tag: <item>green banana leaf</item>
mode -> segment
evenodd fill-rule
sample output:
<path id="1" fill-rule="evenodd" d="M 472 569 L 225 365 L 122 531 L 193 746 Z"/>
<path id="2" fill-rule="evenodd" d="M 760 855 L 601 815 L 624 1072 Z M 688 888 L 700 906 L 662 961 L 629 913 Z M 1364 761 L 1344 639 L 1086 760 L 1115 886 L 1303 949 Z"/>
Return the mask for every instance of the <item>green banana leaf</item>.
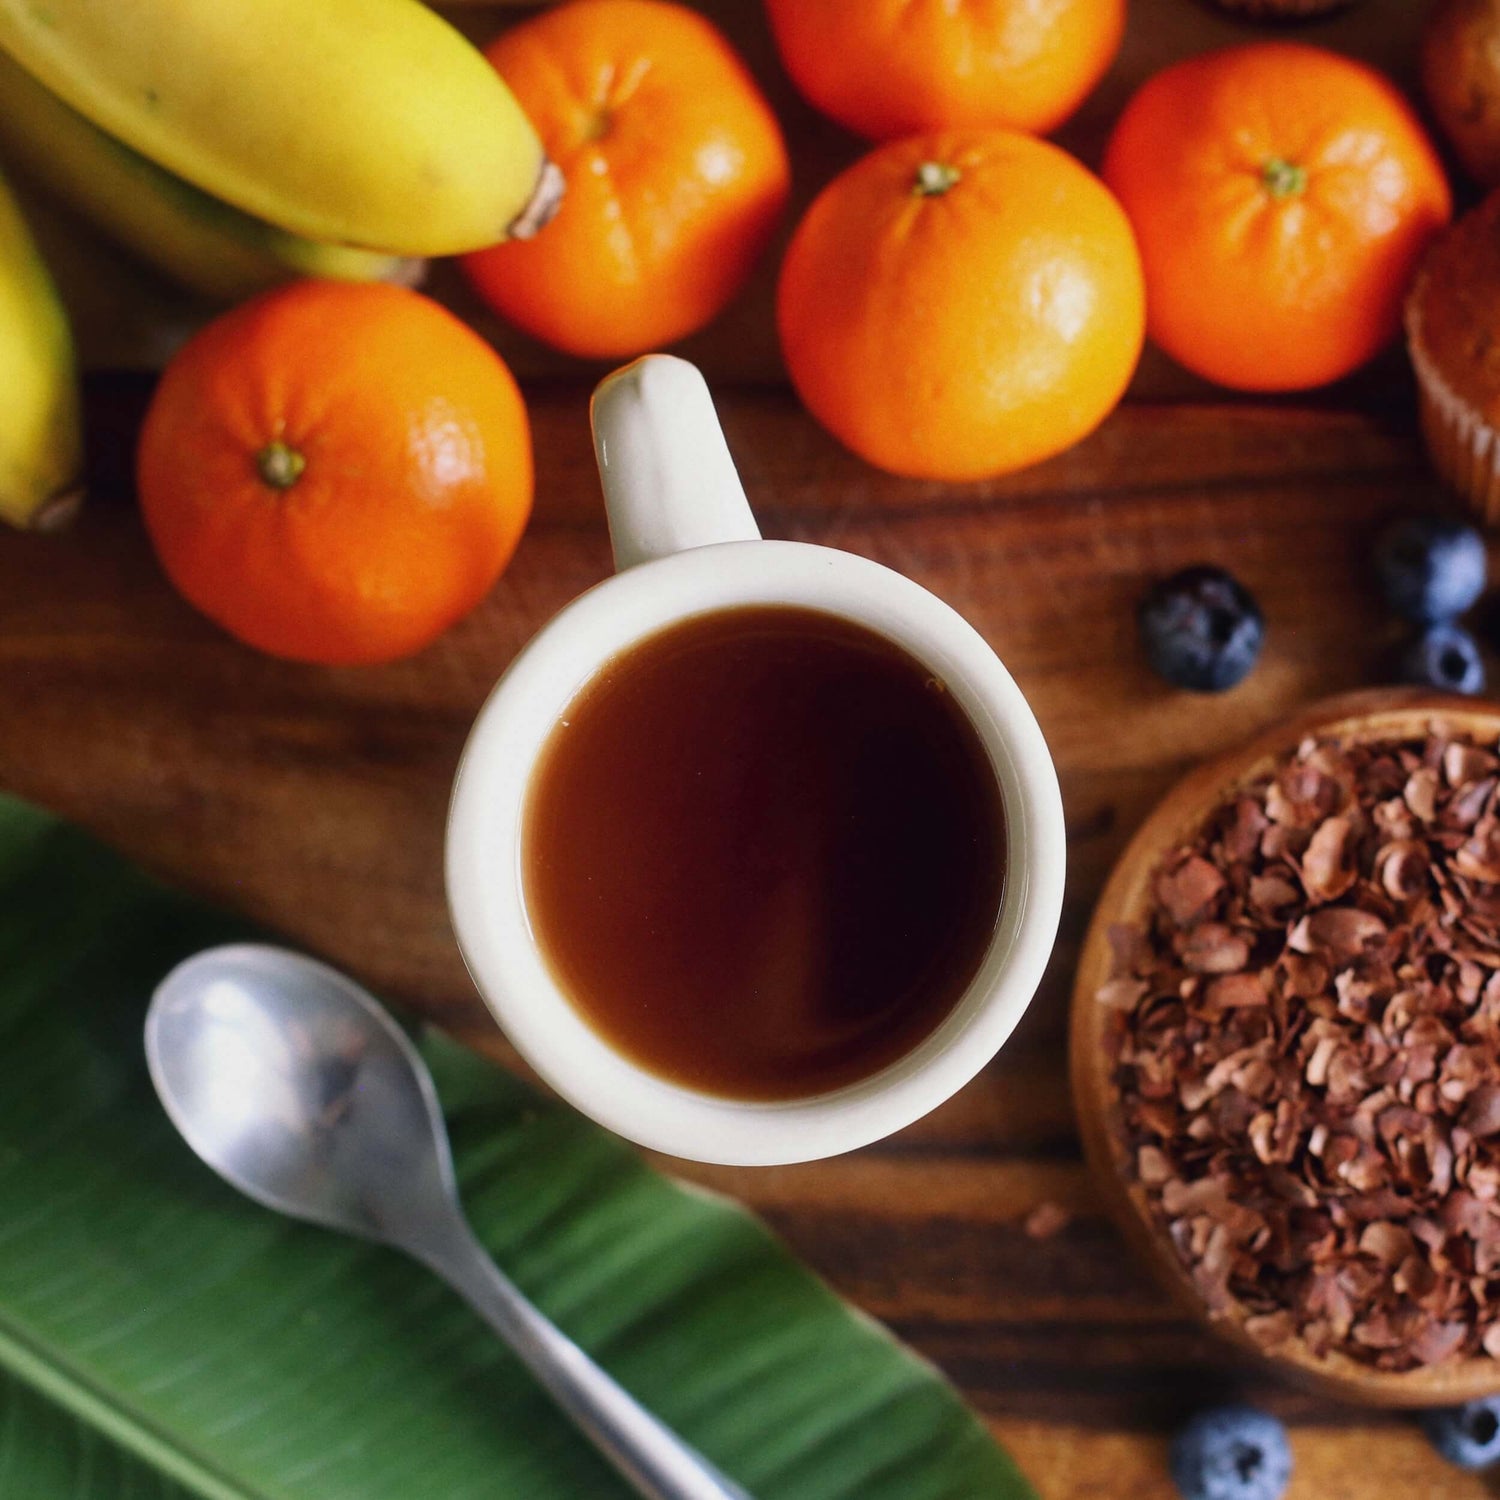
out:
<path id="1" fill-rule="evenodd" d="M 152 1094 L 140 1051 L 141 1019 L 154 982 L 178 959 L 209 943 L 251 936 L 241 924 L 151 882 L 116 857 L 37 809 L 0 797 L 0 1497 L 10 1500 L 586 1500 L 629 1493 L 481 1323 L 436 1279 L 394 1254 L 283 1220 L 242 1200 L 197 1162 L 172 1132 Z M 479 1235 L 529 1294 L 624 1383 L 762 1500 L 1020 1500 L 1032 1491 L 942 1378 L 796 1264 L 757 1221 L 734 1205 L 668 1181 L 604 1131 L 434 1035 L 423 1042 L 448 1114 L 465 1202 Z"/>

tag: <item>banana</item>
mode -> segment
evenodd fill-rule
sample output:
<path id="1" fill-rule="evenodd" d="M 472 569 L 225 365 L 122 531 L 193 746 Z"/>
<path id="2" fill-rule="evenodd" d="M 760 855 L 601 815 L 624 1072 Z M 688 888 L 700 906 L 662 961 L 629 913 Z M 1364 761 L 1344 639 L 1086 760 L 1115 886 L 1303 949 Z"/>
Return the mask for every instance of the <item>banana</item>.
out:
<path id="1" fill-rule="evenodd" d="M 240 212 L 161 168 L 102 131 L 56 97 L 4 53 L 0 51 L 0 156 L 105 230 L 111 237 L 192 290 L 215 300 L 237 300 L 290 277 L 309 276 L 348 280 L 416 280 L 420 263 L 380 253 L 310 241 Z"/>
<path id="2" fill-rule="evenodd" d="M 536 230 L 560 197 L 561 178 L 546 162 L 538 136 L 495 70 L 454 28 L 417 0 L 0 0 L 0 49 L 94 124 L 181 178 L 258 218 L 307 238 L 414 256 L 458 253 Z"/>
<path id="3" fill-rule="evenodd" d="M 81 500 L 82 447 L 80 403 L 71 333 L 58 294 L 15 200 L 5 182 L 0 179 L 0 392 L 0 518 L 16 526 L 42 528 L 64 524 Z"/>

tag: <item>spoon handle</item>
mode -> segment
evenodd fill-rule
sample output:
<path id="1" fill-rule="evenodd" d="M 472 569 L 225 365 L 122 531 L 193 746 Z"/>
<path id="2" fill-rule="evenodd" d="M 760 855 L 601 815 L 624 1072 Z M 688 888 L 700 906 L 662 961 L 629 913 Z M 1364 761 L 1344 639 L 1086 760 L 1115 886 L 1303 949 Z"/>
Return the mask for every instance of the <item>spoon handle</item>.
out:
<path id="1" fill-rule="evenodd" d="M 464 1224 L 461 1233 L 443 1236 L 442 1246 L 426 1248 L 420 1257 L 443 1278 L 495 1329 L 577 1426 L 646 1500 L 753 1500 L 749 1493 L 720 1473 L 708 1461 L 641 1404 L 531 1304 L 495 1264 Z"/>

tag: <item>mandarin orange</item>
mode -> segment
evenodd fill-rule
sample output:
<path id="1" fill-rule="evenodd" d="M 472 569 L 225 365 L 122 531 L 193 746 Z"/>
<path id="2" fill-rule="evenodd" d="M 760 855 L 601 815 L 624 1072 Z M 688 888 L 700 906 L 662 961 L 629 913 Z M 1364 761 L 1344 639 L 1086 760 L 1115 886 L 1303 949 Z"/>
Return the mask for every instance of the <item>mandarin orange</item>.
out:
<path id="1" fill-rule="evenodd" d="M 427 297 L 391 285 L 306 281 L 268 292 L 220 317 L 190 340 L 168 365 L 144 421 L 138 456 L 138 487 L 145 521 L 164 569 L 186 599 L 236 637 L 273 655 L 329 664 L 384 661 L 419 650 L 473 608 L 494 584 L 520 540 L 532 503 L 532 464 L 528 422 L 520 394 L 505 364 L 477 334 Z"/>
<path id="2" fill-rule="evenodd" d="M 1148 81 L 1128 104 L 1109 142 L 1102 172 L 1135 224 L 1146 275 L 1150 335 L 1172 358 L 1210 380 L 1244 390 L 1294 390 L 1325 384 L 1354 370 L 1393 339 L 1418 257 L 1451 213 L 1451 197 L 1439 160 L 1411 109 L 1392 83 L 1361 63 L 1314 46 L 1272 41 L 1229 48 L 1179 62 Z"/>
<path id="3" fill-rule="evenodd" d="M 998 474 L 1036 462 L 1073 444 L 1099 423 L 1123 393 L 1140 353 L 1144 322 L 1141 271 L 1128 220 L 1107 189 L 1071 156 L 1045 142 L 1009 131 L 949 131 L 895 141 L 875 150 L 824 188 L 797 228 L 782 267 L 776 313 L 791 380 L 813 415 L 852 450 L 880 467 L 902 474 L 953 480 Z"/>
<path id="4" fill-rule="evenodd" d="M 1125 25 L 1126 0 L 913 0 L 766 0 L 777 45 L 788 72 L 810 102 L 852 130 L 875 140 L 950 126 L 998 126 L 1047 134 L 1069 117 L 1105 73 L 1119 50 Z"/>
<path id="5" fill-rule="evenodd" d="M 667 0 L 572 0 L 507 30 L 486 53 L 541 134 L 547 153 L 566 175 L 568 190 L 556 218 L 531 241 L 510 241 L 463 258 L 465 269 L 482 296 L 509 321 L 556 348 L 587 357 L 623 357 L 671 343 L 710 322 L 741 288 L 780 220 L 789 189 L 790 166 L 778 123 L 738 56 L 708 19 Z"/>

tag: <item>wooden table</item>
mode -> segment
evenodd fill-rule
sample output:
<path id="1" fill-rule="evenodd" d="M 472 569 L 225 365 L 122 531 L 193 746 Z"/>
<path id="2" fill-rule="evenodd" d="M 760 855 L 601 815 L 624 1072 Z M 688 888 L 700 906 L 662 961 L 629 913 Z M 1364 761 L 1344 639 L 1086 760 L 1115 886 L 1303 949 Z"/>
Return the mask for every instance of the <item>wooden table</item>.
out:
<path id="1" fill-rule="evenodd" d="M 769 271 L 740 308 L 688 348 L 716 378 L 726 430 L 766 534 L 840 545 L 906 571 L 963 611 L 991 641 L 1032 701 L 1059 765 L 1068 813 L 1070 871 L 1061 938 L 1044 988 L 1003 1056 L 947 1107 L 887 1143 L 830 1162 L 764 1171 L 668 1166 L 748 1200 L 833 1284 L 939 1363 L 987 1418 L 1048 1500 L 1168 1496 L 1164 1434 L 1193 1405 L 1238 1390 L 1294 1422 L 1294 1500 L 1477 1500 L 1486 1487 L 1441 1465 L 1411 1424 L 1315 1402 L 1239 1370 L 1170 1309 L 1100 1215 L 1077 1153 L 1064 1068 L 1065 1007 L 1078 940 L 1104 874 L 1145 810 L 1186 766 L 1316 696 L 1379 681 L 1392 636 L 1367 582 L 1367 541 L 1380 517 L 1432 494 L 1400 358 L 1313 403 L 1225 404 L 1155 358 L 1145 366 L 1133 399 L 1092 439 L 1056 461 L 1001 482 L 956 488 L 887 479 L 844 454 L 801 413 L 780 378 L 766 327 Z M 163 583 L 128 496 L 129 445 L 147 382 L 118 376 L 91 380 L 96 497 L 75 531 L 60 538 L 0 537 L 0 784 L 77 820 L 153 869 L 265 922 L 504 1061 L 511 1058 L 465 978 L 445 918 L 439 859 L 446 794 L 469 722 L 495 678 L 536 626 L 609 567 L 585 414 L 592 372 L 509 339 L 504 343 L 527 379 L 539 458 L 537 515 L 514 565 L 482 609 L 418 659 L 383 669 L 331 671 L 273 663 L 235 645 L 194 615 Z M 1240 689 L 1211 701 L 1173 693 L 1145 672 L 1135 643 L 1132 606 L 1150 579 L 1197 560 L 1228 564 L 1261 598 L 1270 626 L 1264 661 Z M 1235 29 L 1179 0 L 1139 0 L 1123 71 L 1104 92 L 1117 101 L 1130 74 Z M 789 99 L 751 6 L 729 17 L 813 163 L 801 186 L 856 147 Z M 1412 36 L 1406 0 L 1369 0 L 1364 13 L 1305 34 L 1396 57 Z M 1041 1202 L 1067 1209 L 1071 1222 L 1047 1240 L 1029 1238 L 1021 1222 Z M 1082 150 L 1103 117 L 1090 106 Z"/>

